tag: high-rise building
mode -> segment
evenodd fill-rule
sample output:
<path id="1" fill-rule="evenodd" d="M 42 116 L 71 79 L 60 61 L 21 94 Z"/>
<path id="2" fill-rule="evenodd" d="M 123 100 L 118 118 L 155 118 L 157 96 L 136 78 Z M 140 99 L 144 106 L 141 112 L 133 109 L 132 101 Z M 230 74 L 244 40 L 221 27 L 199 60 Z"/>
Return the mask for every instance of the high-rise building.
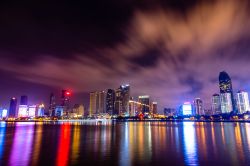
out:
<path id="1" fill-rule="evenodd" d="M 10 101 L 10 104 L 8 117 L 11 118 L 16 118 L 17 116 L 17 99 L 14 97 L 12 97 Z"/>
<path id="2" fill-rule="evenodd" d="M 133 100 L 133 98 L 131 98 L 131 100 L 129 102 L 129 116 L 134 116 L 138 115 L 138 110 L 137 112 L 139 105 L 140 107 L 139 102 Z"/>
<path id="3" fill-rule="evenodd" d="M 112 114 L 117 115 L 121 115 L 122 113 L 122 92 L 121 88 L 119 88 L 115 90 L 115 98 L 114 109 L 114 113 Z"/>
<path id="4" fill-rule="evenodd" d="M 44 104 L 40 104 L 38 107 L 36 115 L 37 116 L 39 117 L 44 116 L 45 111 L 45 107 Z"/>
<path id="5" fill-rule="evenodd" d="M 28 106 L 26 105 L 19 105 L 18 112 L 18 117 L 28 117 L 29 116 L 28 111 Z"/>
<path id="6" fill-rule="evenodd" d="M 68 116 L 70 107 L 70 103 L 69 102 L 71 93 L 67 90 L 62 90 L 61 100 L 62 102 L 61 106 L 63 107 L 63 112 L 64 112 L 66 116 Z"/>
<path id="7" fill-rule="evenodd" d="M 20 105 L 28 105 L 28 97 L 26 95 L 22 95 L 24 96 L 21 96 Z"/>
<path id="8" fill-rule="evenodd" d="M 89 111 L 89 115 L 96 114 L 106 113 L 105 112 L 105 92 L 103 91 L 99 91 L 101 92 L 91 92 L 90 95 L 90 102 Z"/>
<path id="9" fill-rule="evenodd" d="M 55 97 L 53 93 L 51 93 L 50 96 L 49 110 L 49 115 L 51 116 L 55 116 L 55 114 L 56 102 Z"/>
<path id="10" fill-rule="evenodd" d="M 90 93 L 90 97 L 89 112 L 89 116 L 92 116 L 95 112 L 96 114 L 97 106 L 97 92 L 92 92 Z"/>
<path id="11" fill-rule="evenodd" d="M 180 111 L 181 111 L 180 115 L 194 115 L 194 111 L 193 106 L 191 103 L 192 102 L 184 102 L 184 104 L 179 108 L 181 108 Z"/>
<path id="12" fill-rule="evenodd" d="M 222 95 L 222 94 L 229 93 L 231 98 L 230 101 L 228 99 L 222 101 L 228 101 L 228 103 L 224 103 L 224 104 L 229 105 L 231 104 L 232 106 L 232 110 L 230 110 L 236 112 L 236 109 L 234 99 L 232 86 L 232 82 L 231 79 L 228 74 L 224 71 L 223 71 L 221 72 L 220 72 L 219 76 L 219 80 L 220 94 L 224 97 L 223 99 L 225 99 L 226 96 L 229 96 L 227 95 Z M 226 111 L 227 113 L 231 113 L 227 111 L 229 110 L 223 110 Z M 225 109 L 225 108 L 226 107 L 222 108 Z M 222 102 L 221 105 L 222 107 Z M 222 112 L 223 114 L 223 111 Z"/>
<path id="13" fill-rule="evenodd" d="M 35 117 L 36 115 L 36 113 L 38 109 L 36 105 L 32 105 L 28 107 L 28 117 Z"/>
<path id="14" fill-rule="evenodd" d="M 150 109 L 150 105 L 149 96 L 147 95 L 143 95 L 145 96 L 139 96 L 138 99 L 139 104 L 140 102 L 139 112 L 140 112 L 144 113 L 142 114 L 149 113 Z"/>
<path id="15" fill-rule="evenodd" d="M 73 113 L 78 117 L 83 117 L 84 115 L 84 106 L 82 104 L 78 105 L 80 104 L 75 104 L 73 108 Z"/>
<path id="16" fill-rule="evenodd" d="M 97 99 L 98 103 L 97 108 L 97 113 L 96 111 L 97 114 L 104 113 L 105 113 L 105 92 L 104 91 L 100 91 L 99 93 L 98 91 L 98 95 Z"/>
<path id="17" fill-rule="evenodd" d="M 113 115 L 114 114 L 114 110 L 115 96 L 115 91 L 113 89 L 109 89 L 107 90 L 106 101 L 106 111 L 109 115 Z"/>
<path id="18" fill-rule="evenodd" d="M 121 102 L 122 100 L 121 111 L 122 115 L 129 115 L 129 108 L 130 92 L 130 87 L 127 83 L 126 85 L 122 85 L 120 86 L 122 98 L 120 99 L 122 99 Z"/>
<path id="19" fill-rule="evenodd" d="M 151 102 L 151 111 L 149 111 L 153 114 L 157 114 L 158 113 L 157 108 L 157 102 Z"/>
<path id="20" fill-rule="evenodd" d="M 194 103 L 195 114 L 198 115 L 204 115 L 203 104 L 202 100 L 199 98 L 195 98 Z"/>
<path id="21" fill-rule="evenodd" d="M 236 95 L 237 108 L 239 113 L 242 114 L 248 111 L 249 111 L 249 100 L 248 93 L 244 91 L 238 91 Z"/>
<path id="22" fill-rule="evenodd" d="M 220 95 L 218 94 L 214 94 L 212 97 L 212 114 L 221 114 L 221 110 L 220 99 Z"/>
<path id="23" fill-rule="evenodd" d="M 221 111 L 224 115 L 224 113 L 229 113 L 233 111 L 232 99 L 231 94 L 232 93 L 221 93 L 220 95 Z"/>

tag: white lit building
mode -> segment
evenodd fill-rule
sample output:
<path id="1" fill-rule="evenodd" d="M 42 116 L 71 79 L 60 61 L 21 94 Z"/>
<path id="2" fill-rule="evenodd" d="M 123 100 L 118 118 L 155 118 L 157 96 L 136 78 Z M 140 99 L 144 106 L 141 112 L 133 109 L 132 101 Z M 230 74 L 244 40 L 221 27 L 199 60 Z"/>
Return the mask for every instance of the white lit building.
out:
<path id="1" fill-rule="evenodd" d="M 249 111 L 249 100 L 248 93 L 244 91 L 238 91 L 236 95 L 237 108 L 239 113 L 241 114 L 247 112 L 245 111 Z"/>
<path id="2" fill-rule="evenodd" d="M 28 106 L 26 105 L 19 105 L 18 112 L 18 117 L 28 117 Z"/>
<path id="3" fill-rule="evenodd" d="M 223 113 L 229 113 L 233 111 L 232 101 L 231 97 L 231 93 L 221 93 L 220 95 L 221 111 Z"/>
<path id="4" fill-rule="evenodd" d="M 28 117 L 35 117 L 36 116 L 37 106 L 36 105 L 32 105 L 28 107 Z"/>
<path id="5" fill-rule="evenodd" d="M 199 98 L 195 98 L 194 102 L 195 114 L 198 115 L 204 115 L 203 104 L 202 100 Z"/>
<path id="6" fill-rule="evenodd" d="M 212 97 L 212 114 L 221 114 L 221 110 L 220 99 L 220 95 L 218 94 L 214 94 Z"/>

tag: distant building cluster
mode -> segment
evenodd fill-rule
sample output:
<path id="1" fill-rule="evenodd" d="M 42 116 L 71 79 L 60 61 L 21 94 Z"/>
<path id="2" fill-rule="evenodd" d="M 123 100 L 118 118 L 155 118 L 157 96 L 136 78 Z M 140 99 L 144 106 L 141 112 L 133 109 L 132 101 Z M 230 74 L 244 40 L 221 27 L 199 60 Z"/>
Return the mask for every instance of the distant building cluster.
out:
<path id="1" fill-rule="evenodd" d="M 106 91 L 99 91 L 91 92 L 90 94 L 89 115 L 90 116 L 97 116 L 101 114 L 107 114 L 114 117 L 119 117 L 117 116 L 126 117 L 137 116 L 138 114 L 142 114 L 146 116 L 152 116 L 153 114 L 157 114 L 157 102 L 150 102 L 150 98 L 148 95 L 140 96 L 137 97 L 138 100 L 135 100 L 131 95 L 130 90 L 131 92 L 130 85 L 126 84 L 127 85 L 122 85 L 116 89 L 109 89 Z"/>
<path id="2" fill-rule="evenodd" d="M 232 83 L 231 79 L 228 74 L 224 71 L 222 71 L 219 75 L 219 85 L 220 93 L 218 94 L 214 94 L 212 95 L 211 104 L 211 109 L 204 109 L 203 102 L 200 98 L 195 98 L 193 102 L 184 102 L 178 109 L 170 108 L 165 108 L 163 113 L 167 116 L 180 116 L 211 115 L 232 114 L 243 114 L 249 111 L 250 111 L 249 104 L 249 99 L 248 94 L 246 91 L 240 90 L 235 94 L 233 92 Z"/>
<path id="3" fill-rule="evenodd" d="M 0 119 L 11 119 L 34 118 L 44 117 L 67 118 L 100 118 L 123 117 L 155 118 L 184 116 L 195 116 L 226 115 L 224 114 L 233 115 L 241 115 L 250 112 L 248 92 L 241 90 L 237 91 L 237 93 L 233 94 L 233 88 L 231 79 L 225 71 L 219 73 L 219 94 L 213 94 L 211 98 L 211 109 L 204 109 L 204 104 L 201 98 L 196 98 L 191 102 L 185 102 L 177 108 L 164 108 L 163 115 L 158 115 L 158 103 L 155 101 L 151 101 L 149 95 L 143 95 L 135 97 L 131 96 L 131 88 L 129 84 L 121 85 L 116 89 L 108 89 L 104 91 L 95 91 L 89 93 L 89 107 L 86 111 L 83 104 L 76 104 L 72 106 L 70 102 L 71 96 L 71 92 L 67 90 L 62 90 L 61 97 L 57 99 L 53 93 L 50 94 L 49 103 L 46 112 L 44 103 L 33 105 L 29 105 L 28 100 L 28 96 L 24 95 L 20 97 L 20 103 L 16 97 L 12 97 L 10 100 L 10 104 L 9 109 L 0 109 Z"/>

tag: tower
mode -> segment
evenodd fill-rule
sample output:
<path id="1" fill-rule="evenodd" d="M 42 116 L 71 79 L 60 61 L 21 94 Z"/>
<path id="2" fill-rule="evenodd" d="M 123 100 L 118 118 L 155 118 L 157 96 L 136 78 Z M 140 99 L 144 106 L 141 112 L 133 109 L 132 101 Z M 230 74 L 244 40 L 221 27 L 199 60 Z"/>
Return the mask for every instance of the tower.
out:
<path id="1" fill-rule="evenodd" d="M 140 104 L 139 111 L 137 112 L 142 112 L 143 114 L 148 113 L 149 113 L 150 109 L 150 107 L 149 96 L 147 95 L 143 96 L 139 96 L 138 99 L 140 101 L 138 101 Z"/>
<path id="2" fill-rule="evenodd" d="M 203 104 L 202 100 L 199 98 L 195 98 L 194 102 L 195 114 L 198 115 L 204 115 Z"/>
<path id="3" fill-rule="evenodd" d="M 113 89 L 109 89 L 107 90 L 106 101 L 106 111 L 109 115 L 113 115 L 114 113 L 114 109 L 115 95 L 115 91 Z"/>
<path id="4" fill-rule="evenodd" d="M 51 116 L 55 116 L 55 112 L 56 104 L 55 97 L 53 93 L 51 93 L 50 96 L 49 110 L 49 115 Z"/>
<path id="5" fill-rule="evenodd" d="M 220 95 L 218 94 L 214 94 L 212 97 L 212 114 L 221 114 L 221 110 L 220 99 Z"/>
<path id="6" fill-rule="evenodd" d="M 228 74 L 224 71 L 221 71 L 219 75 L 219 85 L 221 97 L 221 107 L 223 107 L 224 111 L 223 109 L 222 113 L 229 113 L 233 111 L 235 114 L 236 110 L 234 99 L 232 86 L 232 82 L 231 79 Z M 231 106 L 229 105 L 232 105 L 232 110 L 224 110 L 226 109 L 230 109 Z M 230 96 L 231 99 L 227 98 Z M 222 103 L 223 102 L 225 103 Z"/>
<path id="7" fill-rule="evenodd" d="M 17 114 L 17 99 L 14 97 L 12 97 L 10 101 L 10 104 L 8 117 L 11 118 L 16 118 Z"/>
<path id="8" fill-rule="evenodd" d="M 236 95 L 237 109 L 240 114 L 242 114 L 248 111 L 249 111 L 249 100 L 248 93 L 244 91 L 238 91 Z"/>

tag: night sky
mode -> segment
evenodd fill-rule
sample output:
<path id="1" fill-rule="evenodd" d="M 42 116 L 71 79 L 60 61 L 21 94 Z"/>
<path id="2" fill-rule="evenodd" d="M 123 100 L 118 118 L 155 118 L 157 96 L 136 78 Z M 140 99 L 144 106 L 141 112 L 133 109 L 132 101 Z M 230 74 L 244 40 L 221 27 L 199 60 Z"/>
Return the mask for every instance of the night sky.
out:
<path id="1" fill-rule="evenodd" d="M 78 2 L 60 1 L 55 2 L 47 1 L 18 1 L 0 2 L 0 69 L 1 81 L 0 106 L 8 107 L 10 97 L 25 94 L 29 96 L 29 104 L 35 104 L 42 101 L 47 104 L 51 91 L 59 97 L 62 89 L 70 89 L 73 93 L 72 103 L 88 103 L 88 95 L 89 91 L 103 90 L 110 88 L 118 88 L 120 84 L 127 83 L 131 85 L 132 96 L 143 95 L 150 95 L 152 100 L 158 101 L 160 107 L 174 107 L 185 101 L 192 101 L 196 96 L 204 100 L 206 108 L 210 108 L 211 96 L 215 93 L 219 93 L 218 78 L 219 72 L 225 70 L 232 78 L 234 92 L 240 89 L 250 91 L 250 20 L 249 16 L 250 6 L 248 0 L 214 0 L 210 1 L 182 0 L 133 0 L 123 0 Z"/>

